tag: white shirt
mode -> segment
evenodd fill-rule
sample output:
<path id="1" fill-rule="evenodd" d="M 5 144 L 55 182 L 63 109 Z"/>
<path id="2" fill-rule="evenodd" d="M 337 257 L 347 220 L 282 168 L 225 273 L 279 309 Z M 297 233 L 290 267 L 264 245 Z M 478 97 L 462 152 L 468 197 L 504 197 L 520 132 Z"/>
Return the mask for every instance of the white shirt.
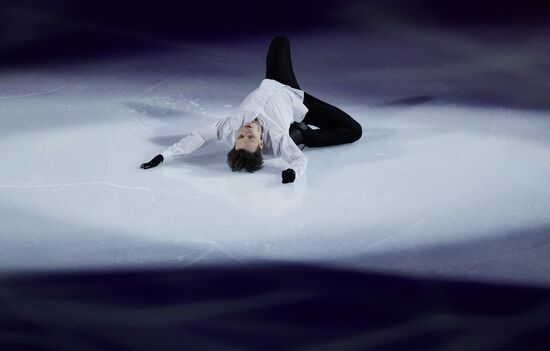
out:
<path id="1" fill-rule="evenodd" d="M 271 79 L 264 79 L 259 86 L 247 96 L 232 114 L 228 117 L 194 131 L 161 153 L 166 163 L 178 156 L 187 155 L 197 150 L 206 143 L 213 141 L 225 141 L 230 147 L 234 146 L 238 131 L 247 123 L 257 118 L 262 123 L 263 129 L 262 139 L 264 144 L 263 153 L 276 155 L 289 163 L 290 167 L 295 170 L 297 179 L 303 175 L 307 165 L 307 161 L 303 153 L 289 136 L 289 126 L 294 121 L 301 121 L 308 111 L 307 107 L 303 104 L 304 92 Z"/>

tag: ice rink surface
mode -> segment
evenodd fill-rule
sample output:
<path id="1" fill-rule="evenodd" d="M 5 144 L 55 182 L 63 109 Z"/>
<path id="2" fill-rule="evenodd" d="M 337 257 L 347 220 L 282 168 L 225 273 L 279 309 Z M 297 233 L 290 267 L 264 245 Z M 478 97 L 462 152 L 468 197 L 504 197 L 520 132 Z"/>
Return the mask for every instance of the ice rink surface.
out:
<path id="1" fill-rule="evenodd" d="M 0 270 L 6 271 L 158 266 L 183 267 L 228 263 L 246 266 L 256 261 L 313 263 L 361 270 L 550 286 L 550 136 L 549 101 L 550 49 L 547 44 L 548 28 L 454 30 L 401 23 L 387 26 L 373 19 L 368 26 L 352 22 L 348 28 L 268 34 L 217 41 L 168 41 L 159 43 L 159 49 L 116 56 L 14 67 L 0 70 L 0 149 L 3 155 L 0 176 Z M 229 148 L 222 143 L 206 145 L 194 154 L 146 171 L 138 167 L 194 129 L 227 116 L 265 76 L 265 56 L 272 36 L 285 33 L 290 39 L 295 73 L 303 90 L 346 111 L 363 126 L 363 136 L 357 143 L 325 148 L 304 148 L 308 163 L 305 177 L 292 184 L 281 184 L 281 173 L 287 165 L 279 159 L 267 158 L 263 169 L 255 174 L 232 173 L 224 161 Z"/>

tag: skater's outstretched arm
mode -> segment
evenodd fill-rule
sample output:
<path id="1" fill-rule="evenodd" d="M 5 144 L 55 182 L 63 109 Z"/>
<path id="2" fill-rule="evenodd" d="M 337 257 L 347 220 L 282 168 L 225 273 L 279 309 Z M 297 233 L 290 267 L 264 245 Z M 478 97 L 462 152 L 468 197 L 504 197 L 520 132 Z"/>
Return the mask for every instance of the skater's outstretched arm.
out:
<path id="1" fill-rule="evenodd" d="M 205 144 L 213 140 L 217 141 L 224 140 L 229 143 L 234 130 L 238 129 L 240 125 L 240 117 L 233 115 L 231 116 L 196 130 L 182 138 L 182 139 L 168 148 L 160 154 L 156 156 L 150 162 L 142 164 L 141 168 L 146 169 L 158 166 L 161 162 L 168 162 L 179 156 L 187 155 L 192 153 L 197 150 Z"/>

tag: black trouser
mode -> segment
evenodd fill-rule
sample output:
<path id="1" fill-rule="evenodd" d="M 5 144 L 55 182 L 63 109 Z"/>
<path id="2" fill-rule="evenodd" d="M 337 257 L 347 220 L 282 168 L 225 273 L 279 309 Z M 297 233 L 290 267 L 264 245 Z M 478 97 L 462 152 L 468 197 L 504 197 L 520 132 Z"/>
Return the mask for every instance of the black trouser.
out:
<path id="1" fill-rule="evenodd" d="M 316 130 L 310 129 L 304 132 L 304 145 L 311 147 L 317 147 L 335 145 L 354 142 L 360 138 L 362 134 L 362 130 L 361 125 L 345 112 L 305 92 L 303 104 L 309 109 L 302 122 L 321 128 Z M 272 41 L 269 48 L 266 64 L 266 78 L 276 80 L 283 84 L 302 90 L 299 86 L 293 71 L 290 53 L 290 46 L 288 38 L 281 36 L 277 36 Z"/>

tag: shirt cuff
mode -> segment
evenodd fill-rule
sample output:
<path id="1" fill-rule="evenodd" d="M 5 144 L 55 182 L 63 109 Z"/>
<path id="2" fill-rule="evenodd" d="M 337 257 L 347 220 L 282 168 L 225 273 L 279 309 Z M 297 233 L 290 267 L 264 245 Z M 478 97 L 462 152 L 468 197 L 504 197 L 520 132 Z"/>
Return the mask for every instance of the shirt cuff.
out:
<path id="1" fill-rule="evenodd" d="M 176 156 L 174 156 L 166 150 L 167 151 L 162 152 L 161 154 L 163 157 L 164 158 L 163 163 L 172 161 L 175 157 Z"/>

